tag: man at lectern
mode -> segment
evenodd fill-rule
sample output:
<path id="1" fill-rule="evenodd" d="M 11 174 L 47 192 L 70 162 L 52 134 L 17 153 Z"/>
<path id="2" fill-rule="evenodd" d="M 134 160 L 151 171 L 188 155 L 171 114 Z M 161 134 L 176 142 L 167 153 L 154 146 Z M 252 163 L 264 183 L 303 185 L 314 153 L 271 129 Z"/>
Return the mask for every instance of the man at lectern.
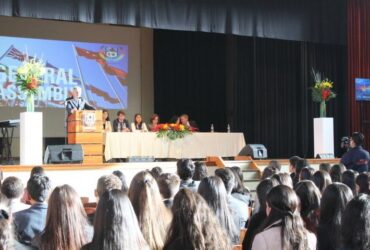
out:
<path id="1" fill-rule="evenodd" d="M 81 89 L 79 86 L 75 86 L 72 90 L 72 97 L 67 98 L 66 103 L 66 108 L 68 116 L 79 110 L 95 110 L 95 108 L 89 104 L 86 100 L 81 97 Z"/>

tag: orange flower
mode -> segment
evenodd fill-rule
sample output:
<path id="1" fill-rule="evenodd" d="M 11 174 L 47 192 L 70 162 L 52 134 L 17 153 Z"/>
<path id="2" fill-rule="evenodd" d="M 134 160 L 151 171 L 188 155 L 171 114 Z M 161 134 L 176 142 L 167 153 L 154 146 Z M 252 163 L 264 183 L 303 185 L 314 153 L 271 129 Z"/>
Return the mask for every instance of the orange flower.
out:
<path id="1" fill-rule="evenodd" d="M 185 126 L 181 124 L 179 126 L 179 131 L 184 131 L 185 130 Z"/>
<path id="2" fill-rule="evenodd" d="M 33 90 L 37 88 L 38 83 L 37 79 L 33 77 L 29 83 L 27 84 L 27 88 L 31 90 Z"/>
<path id="3" fill-rule="evenodd" d="M 162 129 L 166 130 L 170 129 L 169 128 L 168 124 L 164 124 L 162 128 Z"/>

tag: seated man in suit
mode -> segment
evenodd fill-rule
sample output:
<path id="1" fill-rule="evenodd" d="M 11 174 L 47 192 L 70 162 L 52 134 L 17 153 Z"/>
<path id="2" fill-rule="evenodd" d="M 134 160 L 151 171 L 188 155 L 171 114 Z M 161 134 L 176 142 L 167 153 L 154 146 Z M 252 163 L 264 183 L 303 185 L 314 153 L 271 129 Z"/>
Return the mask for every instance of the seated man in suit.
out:
<path id="1" fill-rule="evenodd" d="M 117 120 L 116 118 L 113 122 L 113 132 L 130 132 L 130 128 L 129 123 L 127 119 L 125 119 L 125 112 L 122 110 L 121 110 L 117 112 Z"/>
<path id="2" fill-rule="evenodd" d="M 190 130 L 193 131 L 197 131 L 198 129 L 197 123 L 194 121 L 189 121 L 189 116 L 186 114 L 184 114 L 180 116 L 180 123 Z"/>
<path id="3" fill-rule="evenodd" d="M 95 110 L 95 108 L 89 104 L 86 100 L 81 97 L 81 89 L 79 86 L 75 86 L 72 90 L 72 97 L 67 98 L 66 103 L 66 108 L 68 116 L 79 110 Z"/>
<path id="4" fill-rule="evenodd" d="M 20 242 L 25 244 L 30 245 L 33 238 L 38 234 L 42 232 L 45 226 L 46 219 L 48 206 L 47 202 L 47 198 L 51 187 L 50 181 L 48 177 L 44 175 L 34 175 L 30 177 L 27 183 L 27 189 L 31 204 L 30 208 L 14 213 L 14 226 L 19 238 L 18 239 Z"/>

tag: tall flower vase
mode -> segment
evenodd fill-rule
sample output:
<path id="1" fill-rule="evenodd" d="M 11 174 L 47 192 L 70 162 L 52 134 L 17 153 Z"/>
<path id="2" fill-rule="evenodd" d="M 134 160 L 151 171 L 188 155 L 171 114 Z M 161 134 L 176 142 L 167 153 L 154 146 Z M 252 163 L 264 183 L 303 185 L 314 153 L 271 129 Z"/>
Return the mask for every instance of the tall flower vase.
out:
<path id="1" fill-rule="evenodd" d="M 34 99 L 34 94 L 27 94 L 26 101 L 26 111 L 29 112 L 34 112 L 35 108 Z"/>
<path id="2" fill-rule="evenodd" d="M 321 101 L 320 104 L 320 117 L 326 117 L 326 103 L 325 101 Z"/>

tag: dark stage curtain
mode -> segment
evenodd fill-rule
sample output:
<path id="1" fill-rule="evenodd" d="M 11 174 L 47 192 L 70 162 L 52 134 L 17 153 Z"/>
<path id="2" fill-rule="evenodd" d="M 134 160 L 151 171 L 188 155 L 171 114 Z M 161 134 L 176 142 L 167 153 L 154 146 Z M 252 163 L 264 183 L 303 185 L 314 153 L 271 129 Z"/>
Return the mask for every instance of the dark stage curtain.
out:
<path id="1" fill-rule="evenodd" d="M 313 157 L 313 118 L 319 116 L 319 104 L 312 103 L 310 88 L 313 83 L 311 72 L 312 66 L 334 81 L 338 97 L 328 103 L 328 115 L 335 118 L 335 136 L 338 146 L 340 137 L 345 133 L 345 104 L 346 50 L 345 46 L 319 44 L 268 39 L 218 35 L 190 32 L 154 31 L 155 81 L 155 110 L 166 119 L 172 115 L 187 112 L 198 122 L 202 130 L 207 131 L 211 123 L 215 123 L 216 130 L 225 132 L 228 121 L 232 126 L 232 131 L 241 131 L 245 133 L 247 143 L 263 143 L 268 149 L 270 158 L 284 158 L 294 155 Z M 337 147 L 337 155 L 341 154 Z"/>
<path id="2" fill-rule="evenodd" d="M 236 0 L 122 0 L 52 0 L 0 0 L 0 15 L 49 19 L 95 23 L 101 23 L 174 30 L 210 32 L 291 40 L 319 42 L 337 44 L 346 44 L 346 0 Z"/>
<path id="3" fill-rule="evenodd" d="M 348 2 L 348 46 L 347 44 L 348 52 L 348 79 L 347 83 L 349 119 L 347 121 L 350 127 L 350 132 L 361 131 L 365 134 L 365 146 L 369 151 L 370 147 L 370 102 L 356 102 L 355 97 L 355 78 L 370 78 L 370 1 L 360 0 L 352 0 Z"/>

